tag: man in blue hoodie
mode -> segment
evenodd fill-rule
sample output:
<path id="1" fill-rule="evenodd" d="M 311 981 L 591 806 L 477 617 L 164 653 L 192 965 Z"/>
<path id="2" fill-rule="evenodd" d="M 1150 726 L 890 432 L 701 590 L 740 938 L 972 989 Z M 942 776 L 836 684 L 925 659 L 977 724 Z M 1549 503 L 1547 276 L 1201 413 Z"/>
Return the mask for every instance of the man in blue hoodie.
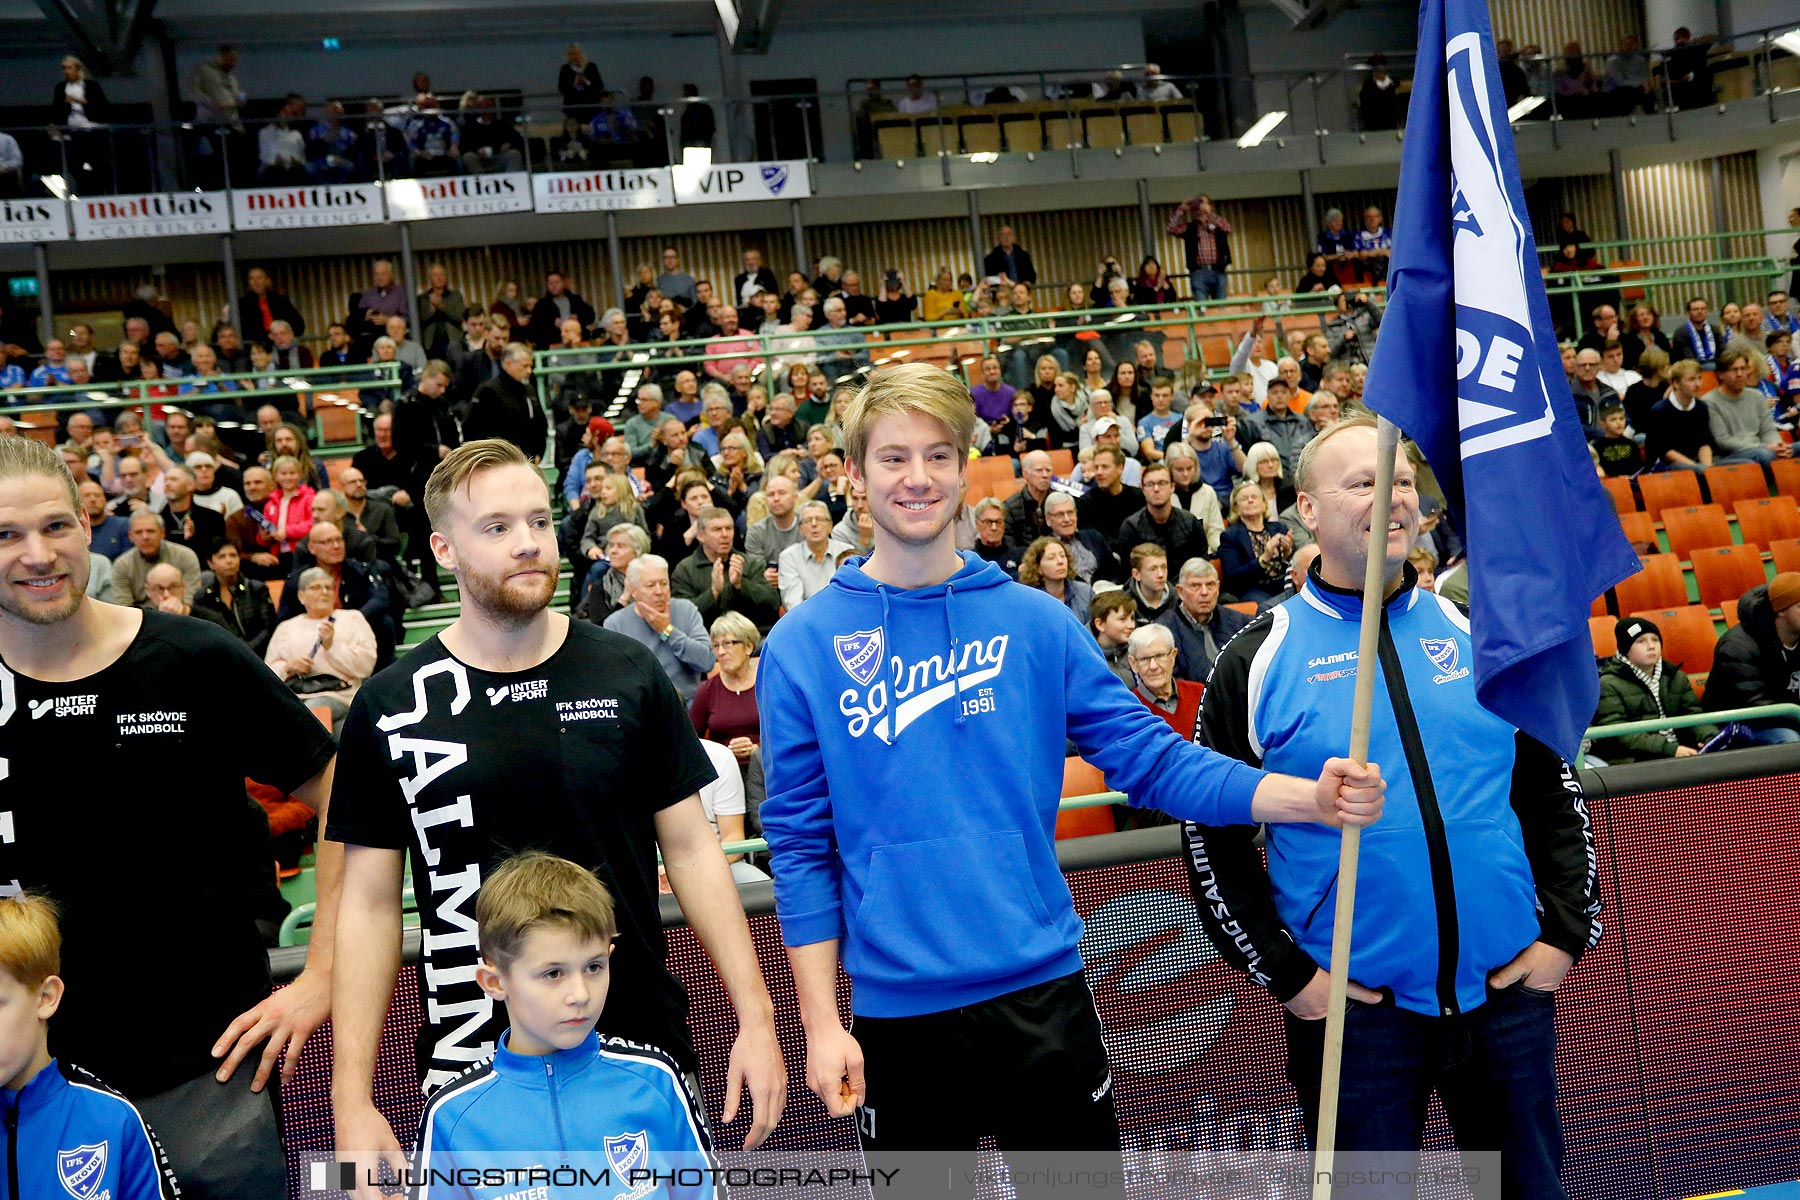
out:
<path id="1" fill-rule="evenodd" d="M 997 566 L 955 550 L 955 522 L 976 415 L 966 388 L 941 368 L 912 364 L 876 370 L 845 419 L 851 485 L 867 502 L 875 524 L 874 552 L 841 568 L 824 590 L 778 623 L 765 646 L 758 682 L 767 788 L 761 816 L 774 858 L 777 903 L 807 1037 L 807 1081 L 833 1115 L 857 1114 L 864 1150 L 967 1149 L 991 1132 L 1003 1150 L 1118 1150 L 1119 1137 L 1101 1028 L 1077 950 L 1083 927 L 1057 863 L 1053 839 L 1067 738 L 1135 803 L 1219 824 L 1290 821 L 1367 825 L 1380 814 L 1380 771 L 1333 759 L 1315 783 L 1231 763 L 1181 739 L 1113 677 L 1091 635 L 1054 599 L 1011 582 Z M 839 947 L 854 988 L 855 1038 L 843 1028 L 834 997 Z M 958 1081 L 973 1077 L 990 1081 L 1003 1105 Z"/>

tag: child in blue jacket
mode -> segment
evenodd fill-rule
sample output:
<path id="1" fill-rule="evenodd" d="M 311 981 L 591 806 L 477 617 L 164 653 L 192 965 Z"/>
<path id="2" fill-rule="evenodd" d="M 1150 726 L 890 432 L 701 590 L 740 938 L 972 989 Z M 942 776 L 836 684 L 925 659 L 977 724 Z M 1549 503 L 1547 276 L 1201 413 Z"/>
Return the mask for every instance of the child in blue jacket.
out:
<path id="1" fill-rule="evenodd" d="M 414 1200 L 475 1199 L 521 1193 L 550 1200 L 621 1195 L 700 1200 L 712 1191 L 711 1142 L 704 1115 L 676 1065 L 660 1050 L 596 1033 L 608 991 L 608 969 L 617 927 L 611 896 L 591 871 L 552 854 L 530 851 L 504 862 L 482 886 L 476 908 L 481 963 L 475 977 L 488 996 L 505 1003 L 510 1024 L 493 1054 L 435 1092 L 422 1115 L 411 1181 Z"/>
<path id="2" fill-rule="evenodd" d="M 41 896 L 22 893 L 0 899 L 0 1111 L 5 1167 L 0 1176 L 0 1200 L 171 1200 L 181 1194 L 160 1145 L 132 1103 L 77 1066 L 51 1058 L 48 1049 L 48 1023 L 60 1004 L 65 985 L 59 977 L 61 940 L 53 904 Z"/>

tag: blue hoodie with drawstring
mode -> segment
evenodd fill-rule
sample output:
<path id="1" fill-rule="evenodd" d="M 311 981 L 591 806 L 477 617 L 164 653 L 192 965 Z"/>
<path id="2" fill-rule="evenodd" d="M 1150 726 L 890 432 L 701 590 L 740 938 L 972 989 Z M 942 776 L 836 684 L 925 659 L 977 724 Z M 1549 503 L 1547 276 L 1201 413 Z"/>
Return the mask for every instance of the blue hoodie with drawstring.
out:
<path id="1" fill-rule="evenodd" d="M 842 962 L 854 985 L 853 1012 L 870 1017 L 914 1016 L 974 1004 L 1073 973 L 1082 967 L 1078 946 L 1084 928 L 1057 862 L 1054 840 L 1067 740 L 1134 804 L 1209 824 L 1250 824 L 1252 796 L 1264 773 L 1201 748 L 1176 735 L 1111 673 L 1095 640 L 1058 600 L 1013 581 L 992 564 L 965 552 L 961 568 L 939 585 L 906 590 L 878 583 L 851 559 L 822 591 L 783 617 L 764 644 L 757 685 L 768 796 L 759 811 L 773 859 L 777 909 L 787 946 L 839 939 Z"/>

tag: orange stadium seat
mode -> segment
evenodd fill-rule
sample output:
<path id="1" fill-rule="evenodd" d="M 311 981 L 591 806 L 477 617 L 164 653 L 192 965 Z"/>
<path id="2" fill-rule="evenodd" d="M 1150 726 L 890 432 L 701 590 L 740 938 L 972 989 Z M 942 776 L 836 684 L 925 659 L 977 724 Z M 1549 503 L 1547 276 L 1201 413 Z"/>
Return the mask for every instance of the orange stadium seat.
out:
<path id="1" fill-rule="evenodd" d="M 1636 611 L 1632 615 L 1649 618 L 1661 631 L 1664 658 L 1680 666 L 1689 676 L 1709 672 L 1712 664 L 1717 637 L 1711 616 L 1706 608 L 1696 605 Z"/>
<path id="2" fill-rule="evenodd" d="M 1617 653 L 1615 631 L 1617 622 L 1611 615 L 1605 616 L 1590 616 L 1588 621 L 1591 641 L 1596 658 L 1610 658 Z"/>
<path id="3" fill-rule="evenodd" d="M 1778 459 L 1772 465 L 1777 494 L 1800 497 L 1800 460 L 1786 459 Z"/>
<path id="4" fill-rule="evenodd" d="M 1653 554 L 1642 559 L 1643 568 L 1638 574 L 1620 582 L 1614 590 L 1617 612 L 1623 614 L 1646 608 L 1675 606 L 1687 603 L 1687 589 L 1679 560 L 1672 554 Z"/>
<path id="5" fill-rule="evenodd" d="M 1115 832 L 1117 825 L 1112 805 L 1068 810 L 1058 814 L 1055 837 L 1060 839 Z M 1065 767 L 1062 797 L 1089 795 L 1109 790 L 1100 770 L 1079 757 L 1065 758 Z"/>
<path id="6" fill-rule="evenodd" d="M 1731 545 L 1733 541 L 1723 508 L 1717 504 L 1664 508 L 1661 517 L 1669 543 L 1669 550 L 1678 558 L 1686 560 L 1694 549 Z"/>
<path id="7" fill-rule="evenodd" d="M 1637 511 L 1637 502 L 1630 477 L 1619 476 L 1602 478 L 1603 485 L 1611 497 L 1618 513 L 1625 514 Z"/>
<path id="8" fill-rule="evenodd" d="M 1230 602 L 1225 607 L 1232 609 L 1249 616 L 1255 616 L 1258 610 L 1258 606 L 1256 602 Z"/>
<path id="9" fill-rule="evenodd" d="M 1743 542 L 1765 548 L 1777 540 L 1800 538 L 1800 504 L 1791 496 L 1768 497 L 1736 500 L 1733 505 L 1738 524 L 1740 537 Z"/>
<path id="10" fill-rule="evenodd" d="M 1722 601 L 1720 606 L 1727 629 L 1734 627 L 1738 624 L 1738 599 L 1733 598 Z"/>
<path id="11" fill-rule="evenodd" d="M 1694 550 L 1692 557 L 1692 565 L 1701 605 L 1710 608 L 1719 607 L 1724 600 L 1738 598 L 1751 588 L 1767 582 L 1760 553 L 1755 545 L 1735 545 Z"/>
<path id="12" fill-rule="evenodd" d="M 1800 571 L 1800 539 L 1778 539 L 1767 543 L 1766 547 L 1771 553 L 1776 572 Z"/>
<path id="13" fill-rule="evenodd" d="M 1620 513 L 1621 526 L 1628 542 L 1632 543 L 1640 555 L 1659 552 L 1659 546 L 1656 535 L 1654 515 L 1644 512 L 1630 511 Z"/>
<path id="14" fill-rule="evenodd" d="M 1049 452 L 1054 473 L 1060 477 L 1066 477 L 1073 473 L 1075 462 L 1075 455 L 1073 451 L 1068 449 L 1058 449 Z"/>
<path id="15" fill-rule="evenodd" d="M 1752 463 L 1709 467 L 1704 473 L 1708 490 L 1713 502 L 1729 509 L 1735 500 L 1765 498 L 1770 494 L 1760 466 Z M 1680 472 L 1691 476 L 1692 472 Z"/>
<path id="16" fill-rule="evenodd" d="M 1690 471 L 1674 471 L 1640 475 L 1637 480 L 1645 511 L 1656 514 L 1669 507 L 1700 505 L 1702 501 L 1698 478 Z"/>

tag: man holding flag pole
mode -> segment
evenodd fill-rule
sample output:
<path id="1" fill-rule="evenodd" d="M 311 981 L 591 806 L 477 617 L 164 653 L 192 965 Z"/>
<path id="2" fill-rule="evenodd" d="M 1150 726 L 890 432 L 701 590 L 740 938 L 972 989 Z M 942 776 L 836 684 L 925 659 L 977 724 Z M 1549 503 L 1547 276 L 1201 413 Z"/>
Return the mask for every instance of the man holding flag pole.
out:
<path id="1" fill-rule="evenodd" d="M 1327 1194 L 1335 1150 L 1416 1152 L 1431 1092 L 1439 1092 L 1463 1150 L 1501 1151 L 1504 1195 L 1559 1198 L 1563 1143 L 1556 1109 L 1554 992 L 1577 957 L 1600 937 L 1593 843 L 1572 759 L 1598 696 L 1586 620 L 1592 598 L 1639 568 L 1596 481 L 1563 376 L 1526 213 L 1486 7 L 1480 0 L 1424 0 L 1396 215 L 1389 305 L 1364 392 L 1380 417 L 1331 425 L 1300 456 L 1298 513 L 1322 550 L 1300 595 L 1258 617 L 1222 651 L 1207 689 L 1198 735 L 1212 747 L 1261 767 L 1299 774 L 1350 744 L 1352 758 L 1380 763 L 1389 782 L 1386 819 L 1363 836 L 1319 836 L 1299 826 L 1268 830 L 1266 871 L 1246 831 L 1188 825 L 1191 877 L 1202 920 L 1219 951 L 1285 1003 L 1288 1064 L 1317 1151 L 1315 1197 Z M 1396 446 L 1402 429 L 1420 445 L 1469 535 L 1473 614 L 1418 588 L 1406 559 L 1420 524 L 1413 468 Z M 1371 553 L 1376 528 L 1385 528 L 1386 554 Z"/>

